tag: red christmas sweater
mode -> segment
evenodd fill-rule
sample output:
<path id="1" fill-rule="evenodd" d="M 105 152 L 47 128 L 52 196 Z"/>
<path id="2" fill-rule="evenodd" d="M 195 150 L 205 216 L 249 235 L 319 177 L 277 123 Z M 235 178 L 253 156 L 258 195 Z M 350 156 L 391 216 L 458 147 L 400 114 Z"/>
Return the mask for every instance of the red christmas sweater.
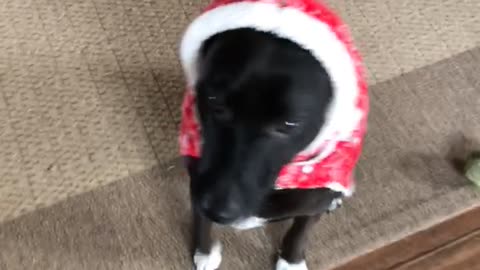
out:
<path id="1" fill-rule="evenodd" d="M 311 52 L 314 57 L 325 67 L 331 79 L 334 91 L 333 99 L 328 109 L 325 123 L 314 140 L 289 163 L 282 168 L 275 182 L 276 189 L 297 189 L 328 188 L 342 193 L 346 196 L 350 196 L 354 190 L 353 172 L 360 155 L 366 130 L 369 105 L 366 83 L 360 57 L 353 45 L 347 28 L 343 23 L 326 5 L 315 0 L 216 0 L 205 9 L 203 13 L 192 22 L 184 34 L 180 48 L 180 57 L 187 83 L 182 109 L 182 117 L 179 136 L 180 154 L 184 156 L 201 157 L 201 127 L 196 116 L 195 85 L 197 78 L 197 60 L 200 47 L 208 38 L 218 33 L 233 29 L 249 27 L 260 31 L 269 32 L 292 41 Z"/>

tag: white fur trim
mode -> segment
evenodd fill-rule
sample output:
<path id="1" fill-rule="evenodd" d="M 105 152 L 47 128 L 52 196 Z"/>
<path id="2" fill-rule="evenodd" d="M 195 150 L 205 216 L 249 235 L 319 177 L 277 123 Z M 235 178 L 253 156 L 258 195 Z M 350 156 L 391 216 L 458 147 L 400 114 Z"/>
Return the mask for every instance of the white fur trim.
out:
<path id="1" fill-rule="evenodd" d="M 346 188 L 346 187 L 338 183 L 331 183 L 326 185 L 325 188 L 327 188 L 333 191 L 343 193 L 341 194 L 345 197 L 351 197 L 355 191 L 355 183 L 356 182 L 352 181 L 350 188 Z M 276 188 L 274 189 L 279 190 L 289 189 L 292 188 L 297 188 L 295 187 Z"/>
<path id="2" fill-rule="evenodd" d="M 334 182 L 335 183 L 328 184 L 326 187 L 336 192 L 340 192 L 346 197 L 351 197 L 353 194 L 355 190 L 354 182 L 353 184 L 352 182 L 350 189 L 348 189 L 338 183 Z"/>
<path id="3" fill-rule="evenodd" d="M 328 110 L 324 125 L 317 136 L 307 148 L 301 152 L 305 154 L 310 154 L 318 150 L 321 144 L 328 140 L 335 142 L 348 139 L 352 131 L 356 126 L 361 115 L 355 107 L 355 100 L 358 94 L 357 76 L 354 63 L 345 46 L 331 30 L 327 24 L 292 7 L 282 7 L 274 3 L 268 3 L 260 2 L 237 2 L 224 5 L 205 12 L 192 22 L 184 34 L 180 49 L 180 56 L 189 88 L 194 88 L 198 76 L 197 67 L 197 60 L 199 51 L 203 42 L 213 35 L 229 30 L 246 27 L 253 28 L 257 30 L 272 33 L 295 42 L 312 53 L 324 66 L 331 77 L 334 90 L 334 96 Z M 326 147 L 324 152 L 319 155 L 321 159 L 333 151 L 332 147 Z"/>

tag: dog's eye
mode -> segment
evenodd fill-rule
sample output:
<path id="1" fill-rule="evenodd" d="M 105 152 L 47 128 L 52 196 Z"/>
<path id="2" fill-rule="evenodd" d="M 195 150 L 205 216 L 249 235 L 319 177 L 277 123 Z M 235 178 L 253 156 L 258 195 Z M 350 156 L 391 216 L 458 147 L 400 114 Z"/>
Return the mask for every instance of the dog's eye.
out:
<path id="1" fill-rule="evenodd" d="M 224 121 L 228 121 L 231 117 L 231 113 L 229 109 L 220 101 L 218 99 L 216 96 L 209 96 L 208 99 L 209 103 L 209 107 L 212 114 L 217 120 Z"/>
<path id="2" fill-rule="evenodd" d="M 270 129 L 270 133 L 275 136 L 281 137 L 285 137 L 290 135 L 294 130 L 300 126 L 300 123 L 296 121 L 284 121 L 284 122 L 275 126 L 274 126 Z"/>

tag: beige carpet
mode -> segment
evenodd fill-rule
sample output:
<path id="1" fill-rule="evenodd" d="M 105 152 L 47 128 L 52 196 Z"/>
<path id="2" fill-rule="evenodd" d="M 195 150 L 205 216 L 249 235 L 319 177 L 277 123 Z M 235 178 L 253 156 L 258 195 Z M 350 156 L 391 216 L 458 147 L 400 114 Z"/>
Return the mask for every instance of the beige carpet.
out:
<path id="1" fill-rule="evenodd" d="M 165 0 L 0 0 L 0 269 L 126 269 L 191 269 L 187 249 L 189 215 L 187 200 L 187 178 L 177 164 L 176 136 L 183 81 L 177 57 L 177 44 L 183 29 L 207 1 Z M 355 256 L 414 232 L 480 204 L 480 194 L 451 165 L 450 159 L 462 155 L 480 140 L 480 4 L 477 0 L 330 0 L 331 4 L 348 22 L 368 68 L 372 100 L 370 131 L 360 166 L 358 194 L 343 209 L 324 218 L 315 230 L 308 255 L 312 269 L 328 269 Z M 270 269 L 272 256 L 284 226 L 279 225 L 239 235 L 231 232 L 222 237 L 226 246 L 223 269 Z"/>

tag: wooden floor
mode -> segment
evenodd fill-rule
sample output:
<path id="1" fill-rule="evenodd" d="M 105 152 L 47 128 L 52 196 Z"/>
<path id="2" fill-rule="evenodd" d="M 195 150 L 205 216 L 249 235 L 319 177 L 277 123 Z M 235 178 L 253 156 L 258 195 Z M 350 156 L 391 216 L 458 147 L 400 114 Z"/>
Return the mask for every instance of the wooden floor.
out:
<path id="1" fill-rule="evenodd" d="M 422 231 L 388 246 L 356 259 L 349 263 L 334 270 L 451 270 L 480 270 L 480 208 L 477 208 L 425 231 Z"/>

